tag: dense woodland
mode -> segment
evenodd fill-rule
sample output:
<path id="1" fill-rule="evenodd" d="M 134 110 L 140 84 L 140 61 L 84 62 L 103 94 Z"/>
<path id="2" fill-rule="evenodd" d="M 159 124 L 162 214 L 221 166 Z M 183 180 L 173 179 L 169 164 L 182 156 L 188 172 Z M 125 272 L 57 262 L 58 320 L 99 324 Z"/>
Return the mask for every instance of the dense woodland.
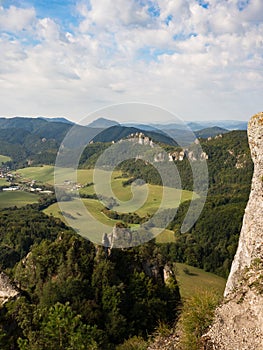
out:
<path id="1" fill-rule="evenodd" d="M 214 272 L 224 277 L 228 276 L 233 258 L 236 250 L 242 223 L 245 208 L 249 197 L 253 167 L 247 140 L 246 132 L 240 131 L 236 131 L 223 135 L 222 139 L 214 139 L 210 141 L 203 140 L 202 145 L 203 150 L 210 156 L 207 162 L 209 173 L 209 188 L 206 202 L 200 217 L 194 226 L 189 232 L 182 234 L 180 231 L 181 224 L 186 214 L 189 203 L 185 203 L 181 204 L 176 217 L 169 227 L 175 231 L 176 241 L 175 243 L 166 244 L 161 247 L 163 253 L 168 257 L 176 261 L 185 262 L 191 265 L 203 268 L 207 271 Z M 184 170 L 187 169 L 182 163 L 181 170 L 185 174 Z M 181 176 L 181 178 L 186 179 L 187 175 Z"/>
<path id="2" fill-rule="evenodd" d="M 29 206 L 25 208 L 0 211 L 1 235 L 1 270 L 5 270 L 12 278 L 20 289 L 21 297 L 6 304 L 0 314 L 0 349 L 112 349 L 131 336 L 147 337 L 157 327 L 158 322 L 173 323 L 177 317 L 180 300 L 179 290 L 173 273 L 164 284 L 162 269 L 167 262 L 163 257 L 159 248 L 152 241 L 137 248 L 122 250 L 114 249 L 110 252 L 100 247 L 96 247 L 88 241 L 73 233 L 58 219 L 47 216 Z"/>

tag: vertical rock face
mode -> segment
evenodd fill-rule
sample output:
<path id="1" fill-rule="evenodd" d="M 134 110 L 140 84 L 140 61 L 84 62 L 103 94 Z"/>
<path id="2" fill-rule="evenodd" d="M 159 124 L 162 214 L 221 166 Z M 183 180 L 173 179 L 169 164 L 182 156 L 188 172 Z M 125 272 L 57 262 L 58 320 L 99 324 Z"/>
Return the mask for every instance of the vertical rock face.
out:
<path id="1" fill-rule="evenodd" d="M 259 259 L 263 260 L 263 113 L 253 116 L 248 125 L 248 136 L 251 153 L 254 164 L 254 172 L 252 182 L 250 197 L 246 209 L 239 241 L 239 245 L 235 256 L 225 290 L 225 297 L 236 288 L 242 275 L 244 268 L 249 267 L 254 260 L 259 258 Z"/>
<path id="2" fill-rule="evenodd" d="M 251 153 L 254 164 L 254 172 L 253 176 L 250 196 L 245 213 L 237 251 L 232 266 L 225 290 L 225 298 L 223 304 L 217 309 L 214 323 L 208 334 L 204 337 L 205 349 L 252 350 L 263 350 L 263 113 L 260 113 L 251 118 L 248 127 L 248 136 Z"/>

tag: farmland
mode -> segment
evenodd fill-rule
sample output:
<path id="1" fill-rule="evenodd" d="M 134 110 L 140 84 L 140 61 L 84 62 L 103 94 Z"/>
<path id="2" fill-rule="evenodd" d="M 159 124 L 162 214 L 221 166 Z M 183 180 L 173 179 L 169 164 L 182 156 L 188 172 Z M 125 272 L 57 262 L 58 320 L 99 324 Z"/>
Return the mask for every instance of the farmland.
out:
<path id="1" fill-rule="evenodd" d="M 166 209 L 178 207 L 180 203 L 198 197 L 190 191 L 161 187 L 163 186 L 148 184 L 123 186 L 123 181 L 128 179 L 122 177 L 121 171 L 113 171 L 112 173 L 104 170 L 96 170 L 96 176 L 95 180 L 93 179 L 94 169 L 79 169 L 77 172 L 77 181 L 81 187 L 79 191 L 80 195 L 93 195 L 94 193 L 108 197 L 115 197 L 117 202 L 113 205 L 112 210 L 129 213 L 134 212 L 141 217 L 148 215 L 153 215 L 159 208 Z M 50 166 L 45 166 L 41 167 L 30 167 L 18 170 L 16 173 L 24 180 L 34 180 L 43 183 L 54 184 L 54 167 Z M 103 203 L 97 200 L 83 197 L 82 201 L 84 205 L 88 210 L 92 217 L 101 224 L 113 227 L 117 221 L 109 218 L 102 212 L 103 207 Z M 71 185 L 74 181 L 75 172 L 71 169 L 56 169 L 56 182 L 62 186 L 66 179 L 67 184 L 66 189 L 72 193 L 75 193 Z M 62 203 L 68 217 L 74 218 L 80 220 L 79 215 L 74 212 L 75 201 L 67 203 Z M 53 204 L 44 211 L 50 215 L 57 216 L 64 220 L 64 218 L 57 204 Z M 168 241 L 173 241 L 173 235 L 172 231 L 165 230 L 159 238 L 161 242 Z M 94 226 L 88 228 L 96 230 L 95 220 Z"/>
<path id="2" fill-rule="evenodd" d="M 28 204 L 31 204 L 38 201 L 39 196 L 38 195 L 22 191 L 7 191 L 5 192 L 0 192 L 0 208 L 5 208 L 14 206 L 19 207 L 21 207 Z"/>

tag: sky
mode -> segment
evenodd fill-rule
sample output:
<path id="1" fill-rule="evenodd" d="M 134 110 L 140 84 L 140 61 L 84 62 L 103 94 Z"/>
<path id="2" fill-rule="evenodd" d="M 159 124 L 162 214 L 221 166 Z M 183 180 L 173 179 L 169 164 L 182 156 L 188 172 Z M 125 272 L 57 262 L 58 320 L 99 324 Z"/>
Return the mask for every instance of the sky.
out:
<path id="1" fill-rule="evenodd" d="M 63 116 L 74 121 L 78 121 L 96 110 L 117 103 L 136 102 L 158 106 L 187 121 L 228 119 L 247 120 L 254 114 L 263 110 L 263 0 L 87 0 L 83 1 L 63 0 L 0 0 L 0 116 L 45 116 L 52 117 Z M 161 122 L 147 115 L 142 122 Z M 120 122 L 130 121 L 123 115 Z"/>

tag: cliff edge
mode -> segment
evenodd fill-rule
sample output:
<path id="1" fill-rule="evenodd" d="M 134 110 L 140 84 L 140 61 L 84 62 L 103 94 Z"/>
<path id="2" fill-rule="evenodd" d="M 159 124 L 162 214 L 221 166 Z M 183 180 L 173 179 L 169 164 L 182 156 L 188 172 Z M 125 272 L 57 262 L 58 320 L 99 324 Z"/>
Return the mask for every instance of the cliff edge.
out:
<path id="1" fill-rule="evenodd" d="M 259 113 L 251 118 L 248 125 L 248 136 L 249 144 L 254 165 L 254 172 L 252 181 L 250 197 L 246 208 L 239 240 L 239 244 L 226 285 L 223 304 L 216 311 L 215 320 L 209 332 L 203 337 L 205 350 L 263 350 L 263 113 Z"/>

